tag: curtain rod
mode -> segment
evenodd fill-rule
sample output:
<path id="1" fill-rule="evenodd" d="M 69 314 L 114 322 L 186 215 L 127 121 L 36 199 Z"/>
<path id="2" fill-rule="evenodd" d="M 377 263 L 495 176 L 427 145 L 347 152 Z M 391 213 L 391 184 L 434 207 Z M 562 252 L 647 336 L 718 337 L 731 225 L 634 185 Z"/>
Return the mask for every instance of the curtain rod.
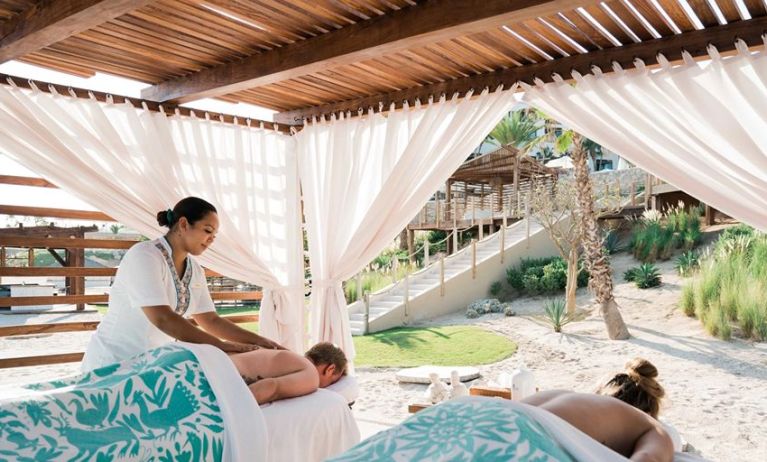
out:
<path id="1" fill-rule="evenodd" d="M 15 86 L 33 90 L 33 86 L 43 92 L 50 93 L 53 87 L 59 95 L 87 99 L 91 99 L 91 95 L 101 102 L 106 102 L 110 100 L 116 104 L 127 102 L 138 109 L 145 109 L 155 112 L 164 112 L 170 115 L 177 114 L 184 116 L 191 117 L 192 113 L 199 114 L 208 114 L 211 119 L 220 121 L 224 123 L 248 126 L 248 120 L 251 127 L 258 127 L 262 125 L 266 129 L 273 129 L 285 134 L 291 134 L 291 126 L 262 120 L 220 113 L 212 113 L 208 111 L 196 110 L 171 104 L 162 104 L 157 102 L 136 98 L 56 84 L 9 75 L 0 73 L 0 84 L 11 86 L 10 80 Z"/>

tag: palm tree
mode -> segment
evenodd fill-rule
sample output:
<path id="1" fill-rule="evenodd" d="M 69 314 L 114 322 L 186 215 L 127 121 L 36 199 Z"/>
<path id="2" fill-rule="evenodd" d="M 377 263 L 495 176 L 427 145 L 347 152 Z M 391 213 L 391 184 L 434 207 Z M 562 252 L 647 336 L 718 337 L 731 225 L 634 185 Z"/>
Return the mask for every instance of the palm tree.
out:
<path id="1" fill-rule="evenodd" d="M 520 158 L 528 152 L 528 148 L 535 139 L 540 128 L 540 118 L 537 111 L 530 109 L 514 110 L 500 122 L 491 132 L 487 137 L 502 146 L 509 146 L 515 148 L 516 155 L 514 161 L 514 175 L 513 179 L 514 189 L 513 197 L 519 197 L 519 180 Z"/>
<path id="2" fill-rule="evenodd" d="M 595 142 L 583 137 L 571 130 L 565 130 L 560 136 L 556 137 L 554 144 L 557 151 L 564 153 L 572 147 L 571 155 L 574 167 L 574 178 L 580 219 L 581 237 L 585 265 L 590 274 L 589 287 L 595 295 L 610 339 L 621 340 L 629 338 L 630 334 L 623 320 L 613 295 L 612 270 L 603 247 L 603 238 L 597 223 L 597 213 L 594 208 L 595 197 L 587 163 L 587 155 L 601 155 L 601 146 Z M 552 131 L 532 141 L 528 149 L 535 145 L 544 141 L 550 141 L 554 132 Z"/>
<path id="3" fill-rule="evenodd" d="M 592 184 L 586 159 L 587 153 L 586 139 L 576 133 L 572 132 L 572 139 L 573 149 L 571 154 L 574 167 L 577 200 L 581 211 L 581 221 L 582 243 L 585 265 L 590 274 L 589 286 L 600 305 L 600 311 L 606 326 L 609 338 L 613 340 L 622 340 L 630 338 L 630 334 L 623 320 L 613 295 L 612 270 L 603 246 L 603 237 L 597 223 L 597 214 L 594 208 L 594 197 Z"/>

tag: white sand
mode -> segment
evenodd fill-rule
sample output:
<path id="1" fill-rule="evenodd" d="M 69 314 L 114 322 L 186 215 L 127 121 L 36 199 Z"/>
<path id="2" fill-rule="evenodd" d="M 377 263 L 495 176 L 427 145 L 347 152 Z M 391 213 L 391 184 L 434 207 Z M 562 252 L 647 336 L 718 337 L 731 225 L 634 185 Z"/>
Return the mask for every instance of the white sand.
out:
<path id="1" fill-rule="evenodd" d="M 639 355 L 650 360 L 660 369 L 660 381 L 666 388 L 669 399 L 661 416 L 674 425 L 696 452 L 713 461 L 740 461 L 765 460 L 767 446 L 767 343 L 755 343 L 738 340 L 727 342 L 713 338 L 706 333 L 698 320 L 686 317 L 676 308 L 681 281 L 674 273 L 672 262 L 661 263 L 663 286 L 654 289 L 640 290 L 621 280 L 622 271 L 637 264 L 630 256 L 622 254 L 612 259 L 617 278 L 616 297 L 633 336 L 630 341 L 616 342 L 608 340 L 601 319 L 594 313 L 583 321 L 566 325 L 563 334 L 556 334 L 536 316 L 542 311 L 542 298 L 528 298 L 515 301 L 513 306 L 520 316 L 509 318 L 493 313 L 474 320 L 467 319 L 460 313 L 440 318 L 423 325 L 475 324 L 508 336 L 520 345 L 518 352 L 510 358 L 495 364 L 479 366 L 482 376 L 476 383 L 485 383 L 496 378 L 500 372 L 511 372 L 522 360 L 535 373 L 539 387 L 546 389 L 560 388 L 588 392 L 606 374 L 621 370 L 626 361 Z M 395 379 L 396 369 L 360 369 L 361 396 L 355 405 L 355 415 L 364 421 L 392 425 L 407 417 L 407 403 L 423 402 L 424 385 L 399 385 Z M 77 351 L 84 351 L 90 333 L 67 333 L 30 338 L 0 339 L 0 357 Z M 0 372 L 0 386 L 55 378 L 78 373 L 79 363 L 11 369 Z M 589 309 L 590 296 L 582 289 L 578 296 L 579 307 Z"/>
<path id="2" fill-rule="evenodd" d="M 658 264 L 662 271 L 663 284 L 660 288 L 642 290 L 622 281 L 622 271 L 637 264 L 631 256 L 623 254 L 612 258 L 617 280 L 615 295 L 632 335 L 629 341 L 615 342 L 607 338 L 603 323 L 589 303 L 590 298 L 585 290 L 579 290 L 578 307 L 592 309 L 592 315 L 583 321 L 564 326 L 564 334 L 558 334 L 534 316 L 542 312 L 542 298 L 528 298 L 515 301 L 513 305 L 519 316 L 508 318 L 498 314 L 489 314 L 474 320 L 467 319 L 460 313 L 437 319 L 424 325 L 475 324 L 505 335 L 519 343 L 518 353 L 499 363 L 479 367 L 483 375 L 476 383 L 485 383 L 496 378 L 500 372 L 510 372 L 523 361 L 535 373 L 538 385 L 544 389 L 565 389 L 587 392 L 608 373 L 620 371 L 629 359 L 640 356 L 651 360 L 660 370 L 659 380 L 666 389 L 668 398 L 661 416 L 677 428 L 694 451 L 713 461 L 766 460 L 767 449 L 767 344 L 734 340 L 727 342 L 708 336 L 698 320 L 686 317 L 676 306 L 682 281 L 675 273 L 672 261 Z M 354 408 L 359 414 L 383 421 L 400 421 L 407 416 L 407 403 L 423 402 L 424 385 L 398 384 L 394 378 L 396 369 L 359 369 L 362 396 Z"/>

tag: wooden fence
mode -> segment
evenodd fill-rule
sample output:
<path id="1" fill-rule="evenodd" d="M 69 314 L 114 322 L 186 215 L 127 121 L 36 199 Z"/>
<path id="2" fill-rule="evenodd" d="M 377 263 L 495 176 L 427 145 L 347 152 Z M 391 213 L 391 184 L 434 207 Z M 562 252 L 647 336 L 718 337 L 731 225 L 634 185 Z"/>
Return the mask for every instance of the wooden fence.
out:
<path id="1" fill-rule="evenodd" d="M 114 277 L 118 268 L 94 268 L 85 266 L 84 249 L 100 249 L 127 250 L 140 241 L 120 239 L 91 239 L 83 237 L 45 237 L 45 229 L 38 229 L 28 235 L 20 235 L 25 228 L 1 230 L 0 239 L 0 277 L 66 277 L 67 295 L 12 297 L 0 297 L 0 306 L 19 307 L 41 305 L 77 305 L 77 310 L 82 310 L 85 304 L 107 304 L 108 294 L 85 294 L 85 277 Z M 6 205 L 0 204 L 0 214 L 84 220 L 115 221 L 110 217 L 100 212 Z M 85 331 L 95 330 L 99 321 L 77 322 L 0 327 L 0 337 Z M 218 273 L 205 268 L 206 277 L 215 278 L 210 284 L 213 301 L 257 301 L 262 299 L 262 292 L 253 290 L 234 290 L 234 284 Z M 83 352 L 72 352 L 49 355 L 0 359 L 0 368 L 18 367 L 81 361 Z M 50 188 L 57 187 L 46 181 L 38 178 L 0 175 L 0 184 L 4 184 Z M 59 267 L 34 267 L 34 249 L 46 249 L 63 265 Z M 8 249 L 28 249 L 29 261 L 27 267 L 6 266 Z M 258 321 L 258 315 L 227 316 L 230 321 L 238 323 Z M 65 250 L 65 258 L 61 257 L 56 250 Z"/>

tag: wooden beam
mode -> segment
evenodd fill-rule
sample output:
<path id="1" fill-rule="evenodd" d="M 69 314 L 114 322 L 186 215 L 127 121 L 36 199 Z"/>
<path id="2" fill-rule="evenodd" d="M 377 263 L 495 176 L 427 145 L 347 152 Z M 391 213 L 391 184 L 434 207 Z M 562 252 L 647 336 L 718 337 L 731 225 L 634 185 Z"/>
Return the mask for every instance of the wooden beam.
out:
<path id="1" fill-rule="evenodd" d="M 209 114 L 211 119 L 230 124 L 257 127 L 261 126 L 265 129 L 278 131 L 285 134 L 291 134 L 291 127 L 284 125 L 279 125 L 272 122 L 246 118 L 227 114 L 209 113 L 205 111 L 196 110 L 171 104 L 161 104 L 157 102 L 142 99 L 110 94 L 86 89 L 65 86 L 42 81 L 25 79 L 0 73 L 0 85 L 10 85 L 9 79 L 16 87 L 30 89 L 35 88 L 50 94 L 53 88 L 58 94 L 85 99 L 90 99 L 92 94 L 96 100 L 102 102 L 111 101 L 117 104 L 128 103 L 138 109 L 144 109 L 154 112 L 162 112 L 187 117 L 191 117 L 194 113 L 198 116 Z M 294 123 L 291 125 L 302 125 Z"/>
<path id="2" fill-rule="evenodd" d="M 85 321 L 83 322 L 71 322 L 44 324 L 34 324 L 11 326 L 4 326 L 0 327 L 0 338 L 11 336 L 58 333 L 71 332 L 90 331 L 95 330 L 100 321 Z M 77 313 L 73 311 L 72 313 Z"/>
<path id="3" fill-rule="evenodd" d="M 26 10 L 0 25 L 0 63 L 18 58 L 41 49 L 99 25 L 148 4 L 152 0 L 43 0 L 32 3 Z"/>
<path id="4" fill-rule="evenodd" d="M 116 221 L 112 218 L 102 212 L 94 211 L 74 210 L 66 209 L 5 205 L 0 205 L 0 214 L 58 218 L 85 220 L 106 221 Z"/>
<path id="5" fill-rule="evenodd" d="M 85 354 L 81 352 L 69 353 L 35 356 L 18 358 L 6 358 L 0 359 L 0 369 L 19 367 L 35 366 L 53 364 L 80 362 Z"/>
<path id="6" fill-rule="evenodd" d="M 12 326 L 4 326 L 0 327 L 0 338 L 4 337 L 22 335 L 48 334 L 57 333 L 91 331 L 97 328 L 99 321 L 82 321 L 80 322 L 70 322 L 43 324 L 32 324 Z M 241 315 L 221 316 L 234 323 L 259 322 L 259 314 L 248 314 L 246 315 Z M 196 325 L 196 322 L 192 319 L 188 319 L 191 323 Z"/>
<path id="7" fill-rule="evenodd" d="M 0 235 L 0 246 L 16 248 L 52 248 L 57 249 L 76 248 L 99 249 L 128 249 L 140 241 L 133 240 L 92 239 L 58 238 L 33 238 L 22 236 L 16 236 Z"/>
<path id="8" fill-rule="evenodd" d="M 0 277 L 42 277 L 46 276 L 53 277 L 65 277 L 69 276 L 84 277 L 110 277 L 116 275 L 117 268 L 79 267 L 67 267 L 62 265 L 62 267 L 0 267 Z M 206 268 L 204 269 L 206 277 L 221 277 L 221 274 Z"/>
<path id="9" fill-rule="evenodd" d="M 20 176 L 6 175 L 0 175 L 0 184 L 12 185 L 27 186 L 39 187 L 48 188 L 56 188 L 58 187 L 44 179 L 40 178 Z"/>
<path id="10" fill-rule="evenodd" d="M 160 83 L 142 91 L 142 97 L 154 101 L 181 103 L 207 97 L 214 97 L 307 75 L 319 71 L 466 35 L 553 14 L 574 8 L 573 1 L 557 0 L 552 1 L 540 0 L 432 0 L 347 26 L 340 29 L 249 57 L 244 60 L 207 69 L 188 76 Z M 601 3 L 593 0 L 581 0 L 574 6 L 589 6 Z"/>
<path id="11" fill-rule="evenodd" d="M 0 297 L 0 306 L 26 306 L 45 305 L 68 304 L 103 304 L 108 303 L 108 294 L 99 294 L 97 295 L 71 295 L 49 296 L 9 297 Z M 258 291 L 212 291 L 211 298 L 215 301 L 256 301 L 262 299 L 262 292 Z"/>
<path id="12" fill-rule="evenodd" d="M 707 45 L 712 44 L 721 52 L 735 50 L 735 39 L 743 39 L 750 47 L 763 44 L 761 36 L 767 28 L 767 16 L 754 19 L 747 20 L 628 45 L 604 49 L 510 69 L 467 77 L 431 85 L 427 85 L 394 92 L 303 109 L 282 112 L 274 116 L 277 123 L 297 122 L 319 115 L 350 111 L 356 116 L 358 108 L 378 107 L 381 102 L 386 110 L 393 102 L 400 109 L 404 101 L 425 100 L 432 96 L 437 97 L 442 94 L 451 96 L 457 93 L 462 96 L 472 89 L 477 93 L 486 87 L 494 90 L 501 85 L 508 89 L 516 82 L 533 83 L 536 78 L 549 82 L 553 81 L 552 74 L 560 74 L 566 81 L 571 79 L 571 71 L 575 70 L 582 74 L 590 73 L 593 66 L 599 67 L 605 73 L 613 72 L 612 63 L 617 62 L 625 69 L 634 67 L 634 59 L 642 59 L 648 66 L 658 63 L 657 55 L 662 54 L 671 62 L 680 61 L 683 49 L 698 58 L 708 56 Z"/>
<path id="13" fill-rule="evenodd" d="M 50 296 L 5 297 L 0 297 L 0 306 L 6 307 L 8 306 L 17 307 L 43 305 L 70 304 L 100 304 L 108 302 L 108 295 L 103 294 L 99 295 L 72 295 Z"/>

